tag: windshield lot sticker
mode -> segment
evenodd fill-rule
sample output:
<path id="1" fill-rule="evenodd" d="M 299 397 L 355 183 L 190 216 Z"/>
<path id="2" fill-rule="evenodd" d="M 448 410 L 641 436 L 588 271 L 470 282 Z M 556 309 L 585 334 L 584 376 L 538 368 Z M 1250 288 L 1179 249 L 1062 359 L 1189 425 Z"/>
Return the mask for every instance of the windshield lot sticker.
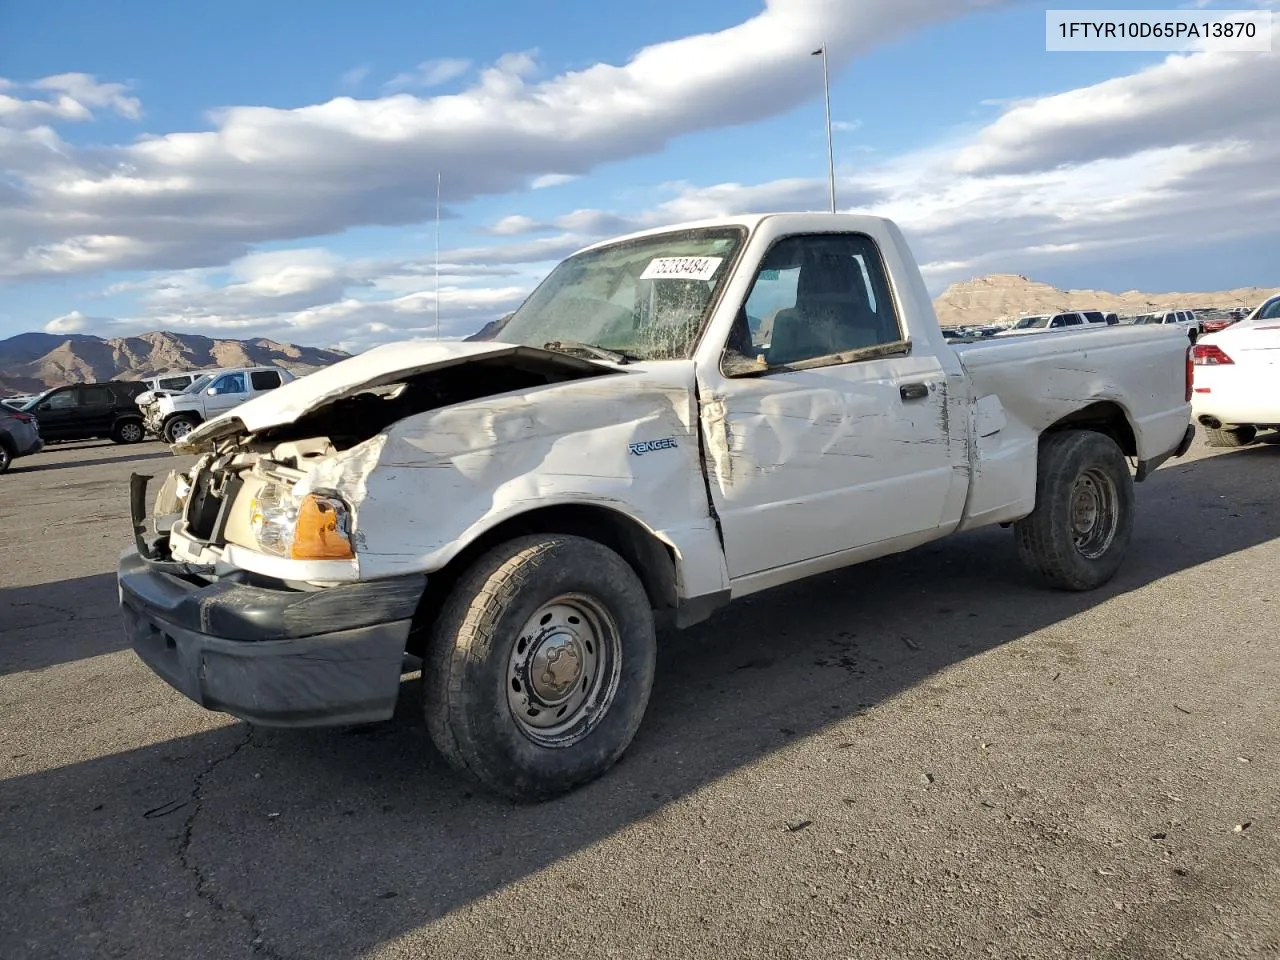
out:
<path id="1" fill-rule="evenodd" d="M 684 279 L 710 281 L 723 261 L 722 257 L 670 257 L 652 259 L 639 278 L 643 280 L 664 279 Z"/>
<path id="2" fill-rule="evenodd" d="M 644 453 L 677 448 L 677 443 L 675 437 L 670 437 L 662 439 L 632 443 L 628 445 L 631 454 L 638 456 L 643 455 Z"/>

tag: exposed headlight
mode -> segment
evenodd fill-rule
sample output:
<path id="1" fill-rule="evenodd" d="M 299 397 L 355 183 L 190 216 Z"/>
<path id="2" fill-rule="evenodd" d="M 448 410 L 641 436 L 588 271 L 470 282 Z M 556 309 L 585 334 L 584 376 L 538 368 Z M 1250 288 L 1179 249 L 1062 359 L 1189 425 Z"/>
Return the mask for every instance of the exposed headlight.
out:
<path id="1" fill-rule="evenodd" d="M 258 544 L 263 550 L 276 556 L 310 560 L 333 559 L 353 559 L 354 553 L 351 541 L 350 510 L 340 498 L 318 494 L 309 494 L 301 498 L 295 498 L 290 488 L 280 483 L 267 483 L 251 501 L 251 528 Z"/>

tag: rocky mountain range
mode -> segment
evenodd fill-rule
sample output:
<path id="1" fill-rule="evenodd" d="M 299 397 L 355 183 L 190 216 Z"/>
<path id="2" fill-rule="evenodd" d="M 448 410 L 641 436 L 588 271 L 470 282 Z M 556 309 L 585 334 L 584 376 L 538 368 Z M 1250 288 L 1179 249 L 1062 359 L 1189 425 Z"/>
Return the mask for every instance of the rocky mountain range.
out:
<path id="1" fill-rule="evenodd" d="M 1124 316 L 1173 309 L 1245 308 L 1251 310 L 1280 289 L 1251 287 L 1212 293 L 1146 293 L 1138 291 L 1119 293 L 1091 290 L 1064 290 L 1015 274 L 994 274 L 952 284 L 933 302 L 942 326 L 980 325 L 1012 320 L 1020 316 L 1069 310 L 1099 310 Z"/>
<path id="2" fill-rule="evenodd" d="M 32 393 L 69 383 L 121 379 L 140 379 L 168 372 L 232 366 L 276 365 L 301 375 L 348 357 L 342 352 L 282 343 L 263 338 L 250 340 L 216 339 L 188 334 L 153 332 L 137 336 L 107 339 L 85 334 L 56 334 L 31 332 L 0 340 L 0 392 L 7 394 Z"/>

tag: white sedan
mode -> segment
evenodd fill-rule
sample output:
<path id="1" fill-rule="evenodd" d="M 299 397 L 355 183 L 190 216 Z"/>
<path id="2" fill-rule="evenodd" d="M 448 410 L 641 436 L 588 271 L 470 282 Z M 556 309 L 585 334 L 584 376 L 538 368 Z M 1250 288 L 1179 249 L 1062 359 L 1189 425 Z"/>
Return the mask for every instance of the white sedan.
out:
<path id="1" fill-rule="evenodd" d="M 1280 428 L 1280 295 L 1265 302 L 1246 318 L 1219 332 L 1203 336 L 1192 348 L 1194 371 L 1192 410 L 1194 420 L 1205 428 L 1208 444 L 1214 446 L 1242 446 L 1251 443 L 1260 427 Z"/>

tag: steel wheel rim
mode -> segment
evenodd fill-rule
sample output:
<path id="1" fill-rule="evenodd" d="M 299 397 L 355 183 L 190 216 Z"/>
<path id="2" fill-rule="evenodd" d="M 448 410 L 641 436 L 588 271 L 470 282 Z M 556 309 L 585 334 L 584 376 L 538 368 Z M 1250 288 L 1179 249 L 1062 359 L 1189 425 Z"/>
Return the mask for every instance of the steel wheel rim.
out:
<path id="1" fill-rule="evenodd" d="M 563 594 L 541 605 L 522 627 L 511 650 L 505 680 L 508 707 L 517 726 L 524 735 L 541 746 L 558 748 L 570 746 L 587 736 L 606 715 L 616 695 L 621 673 L 621 635 L 616 622 L 602 602 L 583 594 Z"/>
<path id="2" fill-rule="evenodd" d="M 169 432 L 171 437 L 175 441 L 180 440 L 192 431 L 192 425 L 185 419 L 171 425 Z"/>
<path id="3" fill-rule="evenodd" d="M 142 430 L 140 426 L 133 423 L 127 423 L 122 425 L 120 430 L 121 438 L 128 442 L 133 442 L 141 438 Z"/>
<path id="4" fill-rule="evenodd" d="M 1079 475 L 1072 487 L 1069 510 L 1072 537 L 1076 550 L 1087 559 L 1097 559 L 1105 553 L 1114 539 L 1119 524 L 1118 493 L 1114 480 L 1105 472 L 1097 468 L 1090 468 Z"/>

